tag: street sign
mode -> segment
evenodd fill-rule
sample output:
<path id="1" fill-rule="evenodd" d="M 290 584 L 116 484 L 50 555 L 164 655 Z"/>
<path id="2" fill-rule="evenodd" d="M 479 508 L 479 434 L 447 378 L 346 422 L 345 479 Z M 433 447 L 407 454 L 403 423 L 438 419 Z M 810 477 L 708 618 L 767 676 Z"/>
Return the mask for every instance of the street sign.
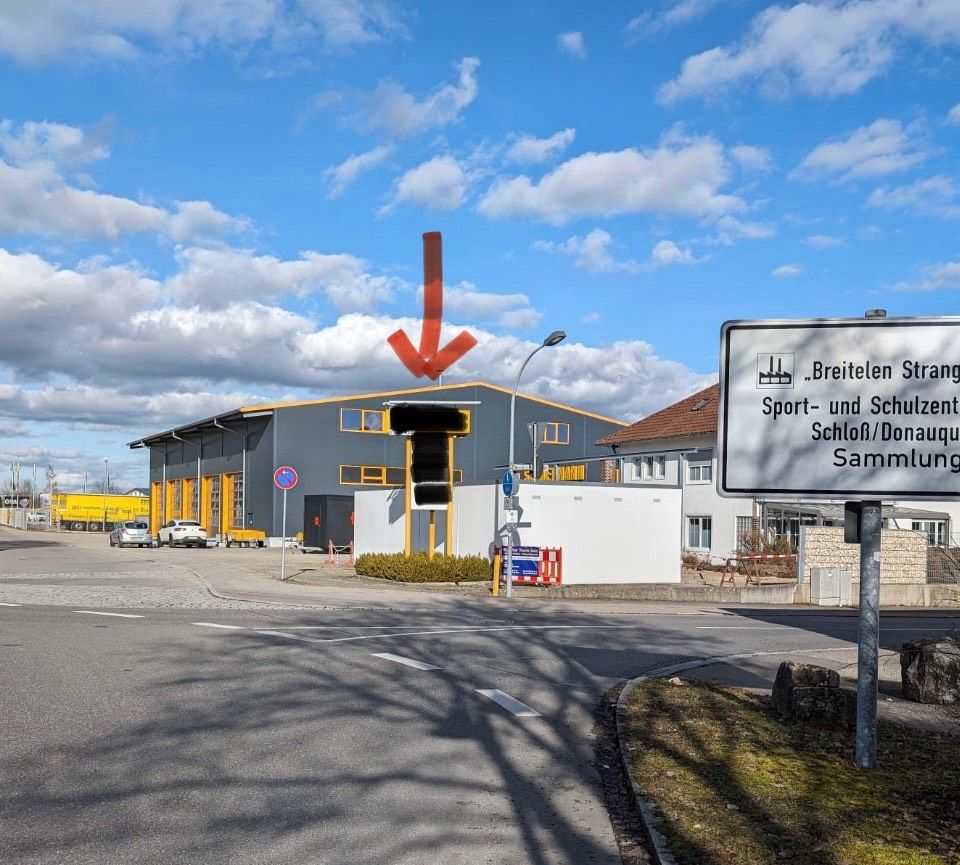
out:
<path id="1" fill-rule="evenodd" d="M 725 496 L 767 495 L 835 499 L 960 499 L 960 318 L 898 318 L 826 319 L 803 321 L 730 321 L 722 326 L 718 442 L 718 492 Z"/>
<path id="2" fill-rule="evenodd" d="M 506 496 L 514 496 L 519 486 L 518 478 L 509 469 L 502 474 L 501 483 L 503 494 Z"/>
<path id="3" fill-rule="evenodd" d="M 279 466 L 274 473 L 274 483 L 280 489 L 286 491 L 294 488 L 298 482 L 298 474 L 294 468 L 287 466 Z"/>
<path id="4" fill-rule="evenodd" d="M 507 526 L 516 526 L 519 522 L 519 510 L 514 509 L 510 509 L 505 512 L 505 521 Z"/>

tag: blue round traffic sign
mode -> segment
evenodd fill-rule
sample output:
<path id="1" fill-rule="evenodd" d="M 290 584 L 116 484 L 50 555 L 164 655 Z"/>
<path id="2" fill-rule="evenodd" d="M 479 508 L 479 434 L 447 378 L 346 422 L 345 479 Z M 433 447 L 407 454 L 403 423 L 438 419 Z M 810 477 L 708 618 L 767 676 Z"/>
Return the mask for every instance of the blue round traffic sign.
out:
<path id="1" fill-rule="evenodd" d="M 274 474 L 274 482 L 277 487 L 282 490 L 288 490 L 294 488 L 298 482 L 298 475 L 295 469 L 289 466 L 282 466 L 277 468 Z"/>
<path id="2" fill-rule="evenodd" d="M 513 496 L 517 490 L 519 485 L 518 479 L 516 475 L 508 469 L 503 475 L 501 479 L 502 490 L 505 496 Z"/>

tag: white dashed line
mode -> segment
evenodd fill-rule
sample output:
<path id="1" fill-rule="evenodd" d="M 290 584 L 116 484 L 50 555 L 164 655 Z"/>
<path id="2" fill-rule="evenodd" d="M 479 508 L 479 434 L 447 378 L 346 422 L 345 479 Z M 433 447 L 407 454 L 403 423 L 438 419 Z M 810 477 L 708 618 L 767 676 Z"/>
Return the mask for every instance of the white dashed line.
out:
<path id="1" fill-rule="evenodd" d="M 425 671 L 441 669 L 439 667 L 423 662 L 389 653 L 373 653 L 372 656 L 376 657 Z"/>
<path id="2" fill-rule="evenodd" d="M 109 612 L 85 610 L 73 610 L 74 613 L 94 615 L 103 616 L 114 617 L 129 618 L 133 619 L 145 617 L 143 615 L 135 614 L 126 614 Z"/>
<path id="3" fill-rule="evenodd" d="M 318 643 L 329 642 L 325 640 L 303 636 L 281 631 L 262 629 L 254 629 L 253 632 L 262 635 L 268 635 L 286 639 L 310 643 Z"/>
<path id="4" fill-rule="evenodd" d="M 477 689 L 477 693 L 481 694 L 496 703 L 516 717 L 539 717 L 540 714 L 525 704 L 519 701 L 502 691 L 497 689 Z"/>
<path id="5" fill-rule="evenodd" d="M 245 628 L 238 626 L 204 622 L 194 622 L 193 625 L 198 626 L 230 630 L 245 630 Z"/>
<path id="6" fill-rule="evenodd" d="M 0 606 L 7 607 L 18 607 L 22 606 L 20 605 L 21 604 L 0 602 Z"/>

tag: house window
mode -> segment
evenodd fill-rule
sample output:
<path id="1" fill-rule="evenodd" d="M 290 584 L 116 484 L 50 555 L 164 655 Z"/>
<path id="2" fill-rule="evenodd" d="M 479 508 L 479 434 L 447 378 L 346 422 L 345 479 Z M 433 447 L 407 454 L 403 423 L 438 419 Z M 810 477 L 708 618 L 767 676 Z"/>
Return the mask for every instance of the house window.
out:
<path id="1" fill-rule="evenodd" d="M 547 422 L 541 424 L 541 443 L 546 444 L 553 444 L 566 445 L 570 443 L 570 423 Z"/>
<path id="2" fill-rule="evenodd" d="M 666 460 L 665 456 L 659 456 L 654 459 L 653 466 L 653 477 L 656 479 L 665 479 L 665 472 Z"/>
<path id="3" fill-rule="evenodd" d="M 341 408 L 340 423 L 340 431 L 347 431 L 382 434 L 386 431 L 386 412 L 382 410 Z"/>
<path id="4" fill-rule="evenodd" d="M 638 479 L 643 480 L 649 480 L 652 474 L 652 459 L 641 457 L 636 460 L 636 470 L 635 474 Z"/>
<path id="5" fill-rule="evenodd" d="M 687 479 L 689 483 L 708 483 L 712 481 L 712 463 L 688 463 Z"/>
<path id="6" fill-rule="evenodd" d="M 244 477 L 243 473 L 233 474 L 232 492 L 230 529 L 242 529 L 244 526 L 243 520 L 244 490 Z"/>
<path id="7" fill-rule="evenodd" d="M 947 533 L 946 529 L 947 525 L 946 521 L 940 520 L 934 521 L 912 521 L 912 530 L 926 533 L 929 546 L 945 546 Z"/>
<path id="8" fill-rule="evenodd" d="M 705 516 L 687 517 L 687 547 L 690 549 L 698 549 L 707 550 L 711 549 L 712 531 L 712 518 Z"/>

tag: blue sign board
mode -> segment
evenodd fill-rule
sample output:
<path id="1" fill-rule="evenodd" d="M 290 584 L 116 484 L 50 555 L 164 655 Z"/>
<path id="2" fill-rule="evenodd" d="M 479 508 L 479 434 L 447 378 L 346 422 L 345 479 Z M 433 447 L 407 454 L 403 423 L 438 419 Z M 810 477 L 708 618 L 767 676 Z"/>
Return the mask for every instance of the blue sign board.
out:
<path id="1" fill-rule="evenodd" d="M 524 577 L 536 579 L 539 575 L 541 555 L 541 548 L 536 546 L 515 546 L 513 550 L 512 567 L 512 578 Z M 506 550 L 504 549 L 501 554 L 502 561 L 501 574 L 506 576 Z"/>
<path id="2" fill-rule="evenodd" d="M 501 481 L 502 488 L 504 496 L 510 496 L 514 495 L 519 485 L 517 477 L 509 469 L 503 473 Z"/>

